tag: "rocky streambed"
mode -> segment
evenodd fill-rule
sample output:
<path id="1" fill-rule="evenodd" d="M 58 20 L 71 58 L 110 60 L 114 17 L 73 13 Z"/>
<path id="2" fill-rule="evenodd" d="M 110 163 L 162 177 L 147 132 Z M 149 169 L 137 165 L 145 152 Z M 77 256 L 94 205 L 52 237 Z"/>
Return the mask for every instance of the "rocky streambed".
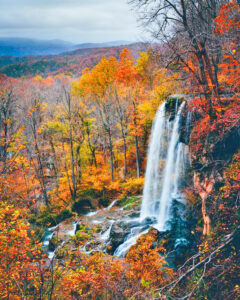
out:
<path id="1" fill-rule="evenodd" d="M 118 257 L 124 257 L 132 246 L 142 234 L 149 232 L 149 228 L 155 227 L 156 219 L 146 218 L 140 222 L 140 216 L 141 196 L 128 198 L 124 201 L 120 200 L 113 201 L 108 207 L 94 211 L 91 211 L 84 215 L 71 218 L 60 223 L 56 226 L 46 230 L 43 239 L 43 247 L 48 254 L 49 259 L 63 259 L 67 256 L 69 252 L 82 252 L 89 254 L 99 251 Z M 190 250 L 194 243 L 193 237 L 188 228 L 188 222 L 183 213 L 183 204 L 175 201 L 173 217 L 169 225 L 169 229 L 162 232 L 157 231 L 156 240 L 156 244 L 165 241 L 164 246 L 169 254 L 167 259 L 170 265 L 175 266 L 177 261 L 181 262 L 183 254 Z"/>
<path id="2" fill-rule="evenodd" d="M 43 247 L 48 254 L 49 259 L 63 257 L 65 252 L 69 250 L 74 251 L 81 251 L 89 254 L 98 251 L 103 251 L 110 254 L 120 256 L 124 256 L 130 247 L 131 246 L 131 242 L 118 251 L 118 247 L 123 244 L 132 232 L 139 231 L 139 233 L 145 230 L 149 227 L 146 220 L 144 224 L 140 224 L 139 219 L 141 196 L 131 197 L 124 201 L 120 200 L 114 200 L 108 207 L 94 211 L 91 211 L 84 215 L 68 219 L 58 224 L 57 226 L 46 229 L 43 238 Z M 133 244 L 137 241 L 132 241 Z"/>

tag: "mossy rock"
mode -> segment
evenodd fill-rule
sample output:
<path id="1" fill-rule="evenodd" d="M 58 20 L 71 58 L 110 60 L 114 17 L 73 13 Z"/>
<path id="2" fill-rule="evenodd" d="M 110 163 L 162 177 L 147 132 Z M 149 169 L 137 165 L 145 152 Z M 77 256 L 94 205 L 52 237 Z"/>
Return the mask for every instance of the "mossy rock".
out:
<path id="1" fill-rule="evenodd" d="M 175 115 L 176 103 L 178 107 L 182 104 L 183 101 L 185 101 L 184 95 L 172 95 L 170 96 L 166 99 L 166 103 L 165 106 L 166 112 L 171 114 L 171 119 L 174 119 Z"/>
<path id="2" fill-rule="evenodd" d="M 75 236 L 75 240 L 78 242 L 84 241 L 88 241 L 91 237 L 91 236 L 92 235 L 87 232 L 79 231 Z"/>
<path id="3" fill-rule="evenodd" d="M 140 204 L 141 199 L 139 197 L 135 196 L 130 196 L 132 197 L 124 197 L 121 199 L 120 199 L 119 203 L 120 207 L 127 207 L 124 209 L 129 210 L 139 204 Z"/>
<path id="4" fill-rule="evenodd" d="M 72 212 L 71 212 L 67 209 L 65 209 L 58 214 L 51 211 L 51 208 L 45 208 L 37 215 L 31 215 L 29 219 L 29 222 L 37 225 L 45 227 L 54 226 L 67 219 L 73 216 Z"/>
<path id="5" fill-rule="evenodd" d="M 76 233 L 79 231 L 87 231 L 89 229 L 86 224 L 82 223 L 80 224 L 78 224 L 76 229 Z"/>
<path id="6" fill-rule="evenodd" d="M 83 208 L 82 210 L 82 204 L 84 204 L 90 208 L 94 208 L 103 206 L 106 207 L 110 204 L 110 201 L 108 197 L 106 196 L 105 195 L 104 190 L 101 191 L 93 189 L 87 189 L 83 191 L 80 191 L 77 195 L 77 202 L 75 202 L 79 204 L 74 204 L 73 210 L 77 212 L 77 210 L 78 210 L 80 214 L 84 213 L 87 211 Z"/>
<path id="7" fill-rule="evenodd" d="M 100 233 L 102 230 L 102 226 L 100 225 L 99 227 L 99 224 L 96 228 L 95 227 L 93 231 L 96 233 Z"/>
<path id="8" fill-rule="evenodd" d="M 90 240 L 93 234 L 93 230 L 89 228 L 84 224 L 80 224 L 78 228 L 77 229 L 75 236 L 74 235 L 73 239 L 76 243 L 77 244 L 83 244 L 81 243 L 86 242 Z"/>

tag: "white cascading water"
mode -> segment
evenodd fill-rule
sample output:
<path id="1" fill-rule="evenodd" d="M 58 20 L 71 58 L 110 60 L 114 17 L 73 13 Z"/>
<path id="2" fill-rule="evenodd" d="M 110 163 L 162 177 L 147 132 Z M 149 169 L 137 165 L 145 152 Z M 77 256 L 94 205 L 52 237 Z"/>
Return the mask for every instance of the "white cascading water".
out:
<path id="1" fill-rule="evenodd" d="M 155 207 L 155 199 L 159 198 L 160 194 L 159 183 L 160 179 L 159 166 L 163 143 L 164 134 L 164 130 L 166 125 L 165 108 L 165 101 L 159 108 L 153 123 L 150 139 L 148 154 L 147 165 L 145 177 L 145 182 L 143 194 L 143 198 L 140 217 L 143 219 L 147 217 L 157 217 Z M 169 125 L 169 123 L 166 124 Z"/>
<path id="2" fill-rule="evenodd" d="M 132 228 L 130 233 L 126 238 L 123 244 L 122 244 L 115 250 L 114 255 L 118 257 L 124 257 L 132 245 L 134 245 L 139 237 L 143 234 L 147 233 L 148 230 L 142 231 L 142 227 L 140 226 L 138 227 L 136 227 Z"/>
<path id="3" fill-rule="evenodd" d="M 173 198 L 179 198 L 179 191 L 178 187 L 179 187 L 180 172 L 181 166 L 181 162 L 184 163 L 183 157 L 184 151 L 184 147 L 182 143 L 178 143 L 177 150 L 177 157 L 175 166 L 174 175 L 174 183 Z"/>
<path id="4" fill-rule="evenodd" d="M 144 219 L 147 217 L 153 217 L 157 219 L 157 224 L 155 227 L 160 231 L 165 230 L 165 226 L 170 216 L 169 216 L 172 199 L 176 197 L 178 193 L 178 185 L 184 147 L 182 143 L 179 143 L 179 128 L 181 115 L 185 102 L 181 104 L 179 109 L 177 110 L 178 101 L 176 101 L 175 118 L 171 127 L 171 121 L 167 120 L 165 112 L 165 103 L 161 105 L 153 123 L 152 132 L 150 140 L 147 163 L 147 168 L 145 178 L 145 182 L 143 194 L 143 199 L 141 209 L 140 218 Z M 168 146 L 162 149 L 164 144 Z"/>
<path id="5" fill-rule="evenodd" d="M 79 224 L 79 222 L 73 222 L 72 225 L 72 229 L 66 231 L 66 234 L 70 236 L 74 236 L 76 232 L 77 228 L 77 227 Z"/>
<path id="6" fill-rule="evenodd" d="M 112 219 L 110 222 L 110 225 L 108 229 L 100 236 L 100 240 L 105 241 L 109 239 L 112 226 L 113 226 L 114 222 Z"/>
<path id="7" fill-rule="evenodd" d="M 178 180 L 173 180 L 174 176 L 178 177 L 180 166 L 180 159 L 177 166 L 177 160 L 175 160 L 176 155 L 177 145 L 180 146 L 179 141 L 179 129 L 181 113 L 184 106 L 186 102 L 183 102 L 180 107 L 175 118 L 172 132 L 170 142 L 168 148 L 167 160 L 166 161 L 163 173 L 163 177 L 162 190 L 160 199 L 154 199 L 157 205 L 155 205 L 156 209 L 157 219 L 157 229 L 164 232 L 166 223 L 170 218 L 170 210 L 173 197 L 172 191 L 177 193 Z M 174 171 L 176 172 L 174 175 Z M 176 186 L 175 188 L 174 183 Z"/>
<path id="8" fill-rule="evenodd" d="M 185 145 L 179 142 L 179 128 L 181 120 L 181 116 L 185 103 L 184 101 L 178 108 L 178 101 L 176 98 L 175 115 L 173 122 L 170 117 L 166 112 L 166 101 L 159 108 L 153 123 L 148 151 L 147 164 L 144 189 L 140 215 L 140 219 L 143 223 L 144 219 L 149 218 L 153 219 L 154 227 L 161 231 L 165 231 L 167 228 L 167 223 L 171 218 L 171 207 L 173 199 L 183 202 L 179 189 L 179 185 L 181 180 L 181 174 L 184 170 L 185 152 Z M 132 245 L 136 243 L 137 238 L 147 230 L 139 227 L 137 228 L 132 228 L 130 233 L 125 240 L 116 250 L 114 255 L 119 256 L 124 256 Z"/>

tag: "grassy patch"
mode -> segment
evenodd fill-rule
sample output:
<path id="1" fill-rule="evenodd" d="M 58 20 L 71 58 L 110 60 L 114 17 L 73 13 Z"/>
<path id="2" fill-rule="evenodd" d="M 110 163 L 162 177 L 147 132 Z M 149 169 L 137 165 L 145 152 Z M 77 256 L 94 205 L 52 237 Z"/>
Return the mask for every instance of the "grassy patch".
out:
<path id="1" fill-rule="evenodd" d="M 124 197 L 119 201 L 119 205 L 120 207 L 124 207 L 124 210 L 129 210 L 134 207 L 140 204 L 141 200 L 140 197 L 134 196 L 130 196 L 132 197 Z"/>

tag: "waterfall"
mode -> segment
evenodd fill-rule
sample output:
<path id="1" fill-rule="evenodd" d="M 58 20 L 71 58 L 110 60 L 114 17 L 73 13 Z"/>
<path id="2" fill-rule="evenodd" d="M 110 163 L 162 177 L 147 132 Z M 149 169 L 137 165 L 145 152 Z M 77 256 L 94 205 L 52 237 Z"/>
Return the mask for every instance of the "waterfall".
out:
<path id="1" fill-rule="evenodd" d="M 112 219 L 110 222 L 110 225 L 108 229 L 100 236 L 100 240 L 104 241 L 108 240 L 110 235 L 111 229 L 114 223 L 114 222 Z"/>
<path id="2" fill-rule="evenodd" d="M 156 218 L 157 223 L 156 228 L 161 231 L 165 230 L 166 224 L 170 217 L 170 210 L 172 199 L 177 197 L 178 193 L 178 188 L 181 166 L 183 159 L 184 148 L 182 143 L 179 143 L 179 130 L 181 115 L 185 102 L 182 103 L 178 109 L 178 102 L 176 99 L 175 113 L 175 117 L 174 121 L 170 121 L 171 115 L 168 119 L 165 111 L 166 103 L 161 105 L 157 113 L 153 123 L 149 146 L 147 162 L 147 167 L 145 177 L 145 184 L 143 194 L 143 198 L 140 216 L 142 220 L 147 217 Z"/>
<path id="3" fill-rule="evenodd" d="M 66 230 L 66 234 L 70 236 L 74 236 L 76 233 L 77 227 L 79 224 L 79 222 L 73 222 L 72 225 L 72 229 L 67 231 Z"/>
<path id="4" fill-rule="evenodd" d="M 165 127 L 169 125 L 169 123 L 166 124 L 165 109 L 165 101 L 160 107 L 157 113 L 153 123 L 150 139 L 150 146 L 148 151 L 147 168 L 146 167 L 145 183 L 143 193 L 143 198 L 140 217 L 143 219 L 147 217 L 157 217 L 157 213 L 155 209 L 155 200 L 160 198 L 160 193 L 159 184 L 160 178 L 159 165 L 162 154 L 161 150 L 163 145 L 163 139 L 164 131 Z"/>
<path id="5" fill-rule="evenodd" d="M 168 229 L 168 223 L 171 219 L 173 200 L 183 203 L 184 199 L 181 195 L 182 174 L 184 174 L 185 162 L 186 160 L 185 145 L 179 141 L 179 131 L 181 122 L 182 112 L 186 102 L 182 102 L 179 106 L 179 98 L 176 96 L 173 102 L 176 106 L 169 111 L 166 101 L 160 106 L 153 122 L 150 139 L 147 160 L 147 164 L 145 176 L 145 183 L 143 193 L 143 197 L 140 214 L 140 224 L 136 227 L 132 228 L 125 240 L 115 251 L 114 255 L 121 257 L 125 255 L 131 246 L 136 243 L 139 236 L 147 231 L 144 225 L 144 220 L 150 219 L 152 226 L 160 231 L 164 231 Z M 187 122 L 189 128 L 190 118 L 188 115 Z"/>
<path id="6" fill-rule="evenodd" d="M 174 173 L 174 163 L 175 165 L 175 169 L 178 173 L 179 165 L 175 164 L 176 148 L 179 141 L 179 132 L 180 118 L 183 106 L 184 106 L 185 102 L 183 102 L 180 107 L 175 118 L 174 124 L 168 149 L 167 159 L 165 165 L 163 173 L 163 179 L 162 190 L 160 199 L 154 199 L 156 203 L 155 208 L 157 211 L 158 218 L 157 219 L 157 227 L 160 232 L 166 229 L 165 226 L 170 217 L 169 213 L 170 211 L 172 197 L 171 192 L 177 190 L 174 184 L 178 185 L 178 180 L 171 180 L 175 177 L 172 176 L 178 177 Z"/>
<path id="7" fill-rule="evenodd" d="M 174 198 L 178 198 L 179 197 L 179 193 L 178 189 L 179 185 L 180 169 L 181 165 L 181 161 L 184 162 L 183 157 L 183 153 L 184 149 L 183 148 L 183 144 L 181 143 L 179 143 L 177 147 L 177 156 L 175 168 L 174 175 L 174 185 L 173 196 Z"/>
<path id="8" fill-rule="evenodd" d="M 149 230 L 142 231 L 142 227 L 140 226 L 132 228 L 130 233 L 126 238 L 123 244 L 122 244 L 115 250 L 114 255 L 115 256 L 120 257 L 124 257 L 127 253 L 132 245 L 134 245 L 139 237 L 143 234 L 147 233 L 148 231 Z"/>

